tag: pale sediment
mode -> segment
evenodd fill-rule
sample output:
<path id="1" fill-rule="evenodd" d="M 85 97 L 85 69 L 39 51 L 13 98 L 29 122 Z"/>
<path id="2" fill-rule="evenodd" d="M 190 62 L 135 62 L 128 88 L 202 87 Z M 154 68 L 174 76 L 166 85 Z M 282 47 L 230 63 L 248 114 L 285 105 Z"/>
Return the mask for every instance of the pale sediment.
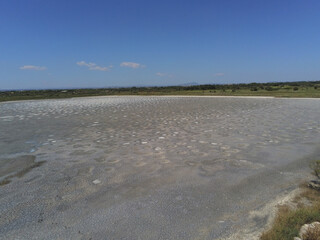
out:
<path id="1" fill-rule="evenodd" d="M 226 237 L 220 238 L 218 240 L 259 240 L 263 232 L 269 229 L 272 225 L 272 224 L 276 217 L 279 207 L 287 205 L 288 206 L 292 205 L 292 203 L 296 197 L 301 193 L 301 189 L 297 188 L 294 190 L 280 194 L 273 199 L 264 206 L 257 210 L 249 211 L 248 217 L 249 221 L 248 225 L 241 229 L 233 233 Z M 263 224 L 256 223 L 258 219 L 264 219 Z"/>
<path id="2" fill-rule="evenodd" d="M 12 177 L 10 183 L 0 187 L 0 223 L 0 233 L 4 238 L 47 239 L 90 239 L 218 239 L 245 229 L 254 230 L 266 225 L 269 221 L 263 206 L 270 210 L 274 205 L 267 204 L 277 197 L 293 190 L 309 171 L 307 163 L 319 149 L 320 137 L 319 117 L 320 113 L 320 101 L 270 98 L 182 97 L 105 97 L 1 103 L 0 108 L 0 161 L 27 155 L 36 158 L 35 162 L 46 162 L 20 177 Z"/>

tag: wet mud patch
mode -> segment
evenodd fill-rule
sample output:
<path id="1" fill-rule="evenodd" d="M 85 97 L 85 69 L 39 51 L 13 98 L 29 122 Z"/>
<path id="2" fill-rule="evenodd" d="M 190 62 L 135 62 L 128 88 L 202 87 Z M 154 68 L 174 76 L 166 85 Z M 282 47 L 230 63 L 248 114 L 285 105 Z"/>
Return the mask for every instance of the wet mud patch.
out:
<path id="1" fill-rule="evenodd" d="M 42 161 L 36 162 L 36 157 L 32 155 L 22 155 L 24 156 L 20 156 L 13 158 L 4 158 L 0 159 L 0 166 L 1 164 L 0 173 L 0 186 L 6 185 L 12 181 L 12 178 L 16 177 L 20 178 L 22 177 L 33 169 L 41 166 L 46 161 Z"/>
<path id="2" fill-rule="evenodd" d="M 95 150 L 87 150 L 89 151 L 81 150 L 76 150 L 68 155 L 72 156 L 76 156 L 85 155 L 89 155 L 95 153 Z"/>
<path id="3" fill-rule="evenodd" d="M 215 174 L 220 171 L 224 170 L 225 168 L 225 167 L 222 163 L 212 164 L 210 163 L 209 165 L 206 161 L 206 163 L 199 166 L 200 174 L 200 176 L 207 177 L 213 176 Z"/>

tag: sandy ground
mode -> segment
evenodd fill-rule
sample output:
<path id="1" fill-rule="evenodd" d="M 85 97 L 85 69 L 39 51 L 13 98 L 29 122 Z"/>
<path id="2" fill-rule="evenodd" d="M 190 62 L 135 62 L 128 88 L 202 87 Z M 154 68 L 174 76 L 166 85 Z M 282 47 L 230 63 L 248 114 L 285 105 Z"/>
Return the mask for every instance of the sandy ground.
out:
<path id="1" fill-rule="evenodd" d="M 312 99 L 295 99 L 224 97 L 215 98 L 205 97 L 107 97 L 11 102 L 0 104 L 0 239 L 242 239 L 256 239 L 258 232 L 267 225 L 275 205 L 292 194 L 301 180 L 309 173 L 308 162 L 318 156 L 320 151 L 320 101 Z"/>

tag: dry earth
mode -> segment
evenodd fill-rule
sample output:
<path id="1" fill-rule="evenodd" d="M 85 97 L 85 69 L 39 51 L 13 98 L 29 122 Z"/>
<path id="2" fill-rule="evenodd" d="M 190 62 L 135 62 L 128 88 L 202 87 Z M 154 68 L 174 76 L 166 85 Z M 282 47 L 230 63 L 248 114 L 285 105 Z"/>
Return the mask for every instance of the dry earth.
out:
<path id="1" fill-rule="evenodd" d="M 294 190 L 309 172 L 308 161 L 319 155 L 320 145 L 320 99 L 233 98 L 169 97 L 98 97 L 72 99 L 11 102 L 0 104 L 0 239 L 200 239 L 239 238 L 239 232 L 248 239 L 257 237 L 255 233 L 268 224 L 270 213 L 266 209 L 276 198 Z"/>

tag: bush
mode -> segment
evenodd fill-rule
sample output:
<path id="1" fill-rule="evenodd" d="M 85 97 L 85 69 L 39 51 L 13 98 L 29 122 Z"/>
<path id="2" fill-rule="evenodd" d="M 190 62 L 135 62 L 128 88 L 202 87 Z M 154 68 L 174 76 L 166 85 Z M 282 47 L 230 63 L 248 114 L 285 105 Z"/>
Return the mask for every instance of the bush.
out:
<path id="1" fill-rule="evenodd" d="M 293 90 L 296 91 L 300 88 L 297 87 L 294 87 Z"/>

